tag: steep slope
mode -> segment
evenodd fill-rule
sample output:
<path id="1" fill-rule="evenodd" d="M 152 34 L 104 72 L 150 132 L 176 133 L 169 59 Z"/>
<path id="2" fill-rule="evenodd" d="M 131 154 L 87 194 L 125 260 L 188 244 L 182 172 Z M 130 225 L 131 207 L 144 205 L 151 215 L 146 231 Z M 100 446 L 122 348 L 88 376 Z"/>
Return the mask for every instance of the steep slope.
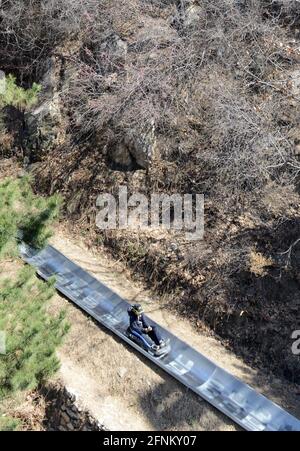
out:
<path id="1" fill-rule="evenodd" d="M 103 423 L 111 430 L 123 429 L 132 430 L 136 429 L 145 430 L 231 430 L 237 428 L 220 414 L 159 370 L 96 324 L 68 301 L 57 295 L 50 310 L 55 312 L 62 304 L 66 306 L 69 320 L 72 324 L 72 328 L 65 344 L 59 353 L 62 364 L 60 375 L 66 386 L 76 393 L 98 420 Z M 123 265 L 103 253 L 98 253 L 86 247 L 82 241 L 63 228 L 53 237 L 52 244 L 119 294 L 132 301 L 143 302 L 148 315 L 191 344 L 219 364 L 295 414 L 300 414 L 295 395 L 297 387 L 253 370 L 225 349 L 223 345 L 204 331 L 200 334 L 188 322 L 172 314 L 153 298 L 153 294 L 140 283 L 133 283 L 130 274 Z"/>
<path id="2" fill-rule="evenodd" d="M 55 0 L 51 10 L 46 3 L 42 11 L 34 1 L 29 9 L 26 2 L 6 2 L 1 12 L 0 63 L 7 72 L 14 72 L 23 86 L 30 86 L 34 80 L 40 82 L 43 88 L 39 105 L 20 119 L 21 133 L 12 133 L 17 138 L 10 152 L 24 156 L 24 165 L 35 175 L 35 190 L 47 194 L 60 192 L 65 198 L 65 216 L 96 246 L 104 244 L 164 297 L 170 309 L 190 318 L 200 328 L 207 325 L 246 361 L 296 382 L 300 374 L 299 357 L 291 353 L 291 333 L 299 328 L 299 141 L 299 1 L 169 0 L 135 0 L 114 2 L 110 0 L 85 0 L 81 2 Z M 138 192 L 150 196 L 151 192 L 205 194 L 205 240 L 194 243 L 187 242 L 180 232 L 114 230 L 103 233 L 95 228 L 96 196 L 104 192 L 117 194 L 120 184 L 127 185 L 129 193 Z M 10 142 L 5 132 L 4 143 Z"/>

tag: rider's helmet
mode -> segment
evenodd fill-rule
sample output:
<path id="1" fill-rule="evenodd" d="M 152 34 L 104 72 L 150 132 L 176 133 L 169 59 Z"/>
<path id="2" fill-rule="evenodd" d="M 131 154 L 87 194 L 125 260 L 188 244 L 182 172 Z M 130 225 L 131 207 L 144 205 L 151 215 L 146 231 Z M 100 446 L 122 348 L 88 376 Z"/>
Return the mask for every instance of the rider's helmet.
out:
<path id="1" fill-rule="evenodd" d="M 131 309 L 132 312 L 137 316 L 138 316 L 144 313 L 142 306 L 139 304 L 134 304 Z"/>

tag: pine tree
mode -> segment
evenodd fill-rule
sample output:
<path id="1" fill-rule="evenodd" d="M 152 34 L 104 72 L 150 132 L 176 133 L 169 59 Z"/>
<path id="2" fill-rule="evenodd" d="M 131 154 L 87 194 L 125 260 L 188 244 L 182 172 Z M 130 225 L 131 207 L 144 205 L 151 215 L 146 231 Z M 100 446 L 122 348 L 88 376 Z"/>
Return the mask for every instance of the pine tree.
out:
<path id="1" fill-rule="evenodd" d="M 23 114 L 38 102 L 38 95 L 41 89 L 40 85 L 34 83 L 30 89 L 25 89 L 17 85 L 15 77 L 11 75 L 9 75 L 3 78 L 0 78 L 0 151 L 2 155 L 9 154 L 14 141 L 13 135 L 7 130 L 6 123 L 9 114 L 5 107 L 13 107 L 17 109 Z"/>
<path id="2" fill-rule="evenodd" d="M 14 431 L 18 430 L 20 425 L 20 420 L 5 416 L 0 417 L 0 431 Z"/>
<path id="3" fill-rule="evenodd" d="M 0 329 L 6 332 L 6 353 L 0 359 L 0 400 L 19 390 L 26 390 L 35 388 L 58 370 L 60 364 L 54 352 L 69 328 L 64 319 L 64 311 L 56 317 L 46 314 L 46 303 L 54 295 L 53 280 L 45 283 L 36 279 L 34 270 L 26 265 L 20 272 L 15 281 L 5 280 L 0 284 Z"/>
<path id="4" fill-rule="evenodd" d="M 33 194 L 30 185 L 30 178 L 25 177 L 15 180 L 9 178 L 0 183 L 0 256 L 11 255 L 17 256 L 18 252 L 17 246 L 18 242 L 18 236 L 22 235 L 23 239 L 28 243 L 38 248 L 42 247 L 51 234 L 48 227 L 51 222 L 57 218 L 60 204 L 60 199 L 57 195 L 47 198 L 38 197 Z"/>
<path id="5" fill-rule="evenodd" d="M 17 85 L 15 76 L 8 75 L 2 83 L 0 91 L 0 108 L 7 106 L 13 106 L 19 110 L 24 111 L 30 109 L 33 105 L 37 103 L 38 98 L 38 94 L 42 87 L 34 82 L 30 89 L 25 89 Z"/>
<path id="6" fill-rule="evenodd" d="M 14 280 L 6 280 L 0 279 L 0 331 L 4 331 L 6 336 L 6 353 L 0 356 L 0 430 L 14 430 L 20 428 L 20 422 L 3 414 L 3 401 L 12 397 L 20 391 L 34 389 L 57 371 L 60 365 L 55 353 L 69 327 L 65 320 L 65 315 L 63 311 L 57 316 L 49 315 L 46 310 L 47 303 L 54 293 L 54 279 L 44 283 L 36 278 L 34 269 L 26 265 L 18 274 Z M 57 218 L 60 201 L 59 197 L 42 198 L 35 195 L 31 190 L 29 177 L 15 180 L 10 178 L 0 182 L 0 259 L 18 257 L 18 242 L 20 237 L 36 247 L 42 247 L 50 235 L 49 225 Z"/>

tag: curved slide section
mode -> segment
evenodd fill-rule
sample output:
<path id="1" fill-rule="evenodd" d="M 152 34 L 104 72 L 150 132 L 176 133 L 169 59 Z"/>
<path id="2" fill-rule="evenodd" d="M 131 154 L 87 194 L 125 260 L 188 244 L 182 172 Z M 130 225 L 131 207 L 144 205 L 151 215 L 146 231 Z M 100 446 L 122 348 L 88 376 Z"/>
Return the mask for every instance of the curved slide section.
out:
<path id="1" fill-rule="evenodd" d="M 300 421 L 296 418 L 262 395 L 258 393 L 249 386 L 227 372 L 187 344 L 151 320 L 160 330 L 163 336 L 170 339 L 171 351 L 168 355 L 158 359 L 152 356 L 124 335 L 128 325 L 128 317 L 127 310 L 130 304 L 50 245 L 38 252 L 22 243 L 20 250 L 22 258 L 28 263 L 36 267 L 39 275 L 46 280 L 56 275 L 56 289 L 67 297 L 96 320 L 161 368 L 218 409 L 246 430 L 257 431 L 300 431 Z"/>

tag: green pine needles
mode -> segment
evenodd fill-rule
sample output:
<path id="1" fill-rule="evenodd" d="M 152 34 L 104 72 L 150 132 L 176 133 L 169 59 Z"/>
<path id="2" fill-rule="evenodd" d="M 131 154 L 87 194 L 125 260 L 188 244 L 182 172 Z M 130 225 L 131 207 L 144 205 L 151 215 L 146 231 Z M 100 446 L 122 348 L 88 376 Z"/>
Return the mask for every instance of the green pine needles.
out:
<path id="1" fill-rule="evenodd" d="M 16 419 L 9 417 L 2 416 L 1 418 L 0 416 L 0 431 L 7 431 L 5 432 L 11 431 L 15 431 L 19 430 L 20 425 L 20 421 Z"/>
<path id="2" fill-rule="evenodd" d="M 21 179 L 5 179 L 0 183 L 0 331 L 5 334 L 5 353 L 0 355 L 0 430 L 14 430 L 22 428 L 22 424 L 18 419 L 12 418 L 6 410 L 6 403 L 11 400 L 15 400 L 19 393 L 36 388 L 56 372 L 59 367 L 59 361 L 56 355 L 56 350 L 69 328 L 63 312 L 55 316 L 47 312 L 47 303 L 55 292 L 53 279 L 45 283 L 37 279 L 34 269 L 26 265 L 16 274 L 8 279 L 1 272 L 8 260 L 11 264 L 18 255 L 18 243 L 21 238 L 36 247 L 43 247 L 51 234 L 49 227 L 58 216 L 60 202 L 60 198 L 56 196 L 45 198 L 37 197 L 32 191 L 29 178 L 25 177 Z"/>
<path id="3" fill-rule="evenodd" d="M 60 204 L 60 197 L 56 195 L 48 198 L 39 197 L 34 195 L 30 186 L 30 180 L 27 176 L 22 178 L 14 180 L 9 178 L 0 183 L 0 257 L 11 256 L 18 256 L 18 250 L 17 246 L 20 235 L 24 241 L 38 248 L 43 247 L 51 234 L 49 226 L 58 216 Z"/>
<path id="4" fill-rule="evenodd" d="M 64 312 L 55 317 L 47 314 L 45 309 L 47 301 L 54 295 L 53 281 L 45 283 L 36 279 L 34 270 L 29 267 L 23 267 L 15 281 L 5 280 L 0 283 L 0 329 L 6 332 L 6 353 L 0 357 L 0 400 L 5 398 L 20 390 L 26 390 L 35 388 L 56 372 L 59 367 L 59 362 L 54 352 L 68 330 L 68 326 L 64 319 Z"/>
<path id="5" fill-rule="evenodd" d="M 0 108 L 7 106 L 13 106 L 19 110 L 24 111 L 29 109 L 36 104 L 38 99 L 38 95 L 41 90 L 41 86 L 35 83 L 34 82 L 30 89 L 24 89 L 16 84 L 16 80 L 14 76 L 10 75 L 5 77 L 5 81 L 1 80 L 0 93 Z"/>

